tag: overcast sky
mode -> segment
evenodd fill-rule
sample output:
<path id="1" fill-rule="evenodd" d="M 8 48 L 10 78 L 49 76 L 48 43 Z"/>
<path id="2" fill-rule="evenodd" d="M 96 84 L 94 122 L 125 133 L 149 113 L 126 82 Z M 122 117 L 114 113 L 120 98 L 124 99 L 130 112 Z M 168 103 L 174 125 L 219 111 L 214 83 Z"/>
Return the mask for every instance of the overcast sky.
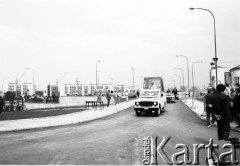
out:
<path id="1" fill-rule="evenodd" d="M 0 55 L 1 59 L 0 72 L 1 85 L 5 76 L 10 77 L 3 82 L 14 82 L 16 78 L 25 73 L 20 82 L 32 82 L 32 70 L 26 70 L 25 67 L 33 68 L 35 73 L 35 84 L 40 85 L 54 84 L 65 72 L 69 73 L 62 79 L 61 83 L 74 83 L 77 77 L 80 83 L 96 83 L 96 61 L 102 61 L 97 65 L 100 72 L 100 83 L 110 83 L 112 76 L 114 84 L 132 85 L 132 71 L 131 67 L 135 68 L 135 85 L 141 85 L 140 76 L 163 76 L 167 85 L 179 84 L 179 79 L 172 74 L 181 74 L 181 70 L 174 70 L 175 67 L 183 68 L 185 75 L 185 85 L 187 85 L 187 70 L 186 59 L 176 57 L 176 55 L 184 55 L 189 58 L 190 76 L 192 63 L 201 59 L 204 63 L 194 65 L 195 77 L 195 85 L 202 87 L 209 82 L 209 74 L 210 64 L 214 55 L 213 18 L 207 11 L 197 10 L 189 10 L 189 7 L 206 8 L 213 12 L 216 18 L 217 44 L 217 50 L 219 61 L 219 65 L 231 68 L 240 64 L 240 51 L 239 47 L 240 39 L 240 0 L 144 0 L 37 0 L 0 0 Z"/>

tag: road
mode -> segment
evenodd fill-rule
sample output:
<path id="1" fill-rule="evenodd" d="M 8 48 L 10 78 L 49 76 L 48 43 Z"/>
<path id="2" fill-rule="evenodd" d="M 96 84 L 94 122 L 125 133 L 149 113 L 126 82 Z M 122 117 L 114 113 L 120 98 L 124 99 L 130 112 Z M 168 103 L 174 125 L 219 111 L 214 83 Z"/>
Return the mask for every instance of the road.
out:
<path id="1" fill-rule="evenodd" d="M 143 138 L 148 136 L 159 137 L 160 141 L 164 137 L 172 137 L 163 149 L 170 158 L 175 153 L 182 150 L 175 149 L 176 144 L 181 143 L 189 147 L 190 157 L 192 161 L 193 148 L 193 144 L 208 144 L 210 137 L 217 141 L 217 132 L 216 127 L 207 128 L 205 122 L 201 120 L 186 106 L 180 100 L 176 103 L 168 104 L 166 111 L 158 117 L 154 117 L 150 115 L 144 115 L 137 117 L 132 107 L 110 116 L 97 120 L 81 124 L 43 129 L 3 133 L 0 134 L 0 165 L 8 164 L 13 165 L 18 164 L 29 165 L 37 164 L 41 165 L 50 164 L 78 165 L 87 164 L 95 165 L 99 164 L 103 165 L 107 164 L 116 165 L 141 165 L 143 158 Z M 206 150 L 200 150 L 200 164 L 206 165 Z M 239 137 L 239 133 L 231 130 L 231 137 Z M 158 164 L 166 164 L 159 156 L 158 158 Z"/>

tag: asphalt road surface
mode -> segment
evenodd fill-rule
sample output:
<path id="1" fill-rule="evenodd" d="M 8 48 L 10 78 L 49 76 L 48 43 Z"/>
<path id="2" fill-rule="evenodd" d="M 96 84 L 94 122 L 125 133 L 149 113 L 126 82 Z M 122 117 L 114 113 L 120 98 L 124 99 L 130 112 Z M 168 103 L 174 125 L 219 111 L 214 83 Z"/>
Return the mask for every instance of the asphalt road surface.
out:
<path id="1" fill-rule="evenodd" d="M 158 117 L 148 115 L 136 116 L 133 107 L 102 119 L 80 124 L 45 129 L 31 130 L 3 133 L 0 134 L 0 165 L 9 164 L 28 164 L 32 165 L 36 164 L 43 165 L 47 164 L 82 165 L 82 164 L 103 165 L 109 164 L 114 165 L 142 165 L 143 155 L 143 138 L 148 136 L 155 137 L 159 137 L 159 144 L 163 137 L 172 137 L 163 149 L 171 160 L 172 155 L 182 150 L 175 149 L 176 144 L 184 144 L 189 148 L 190 160 L 193 160 L 193 144 L 208 144 L 210 137 L 217 141 L 217 132 L 216 127 L 207 128 L 205 122 L 200 119 L 180 101 L 176 103 L 168 104 L 165 112 Z M 205 165 L 207 154 L 205 149 L 200 150 L 199 160 L 201 164 Z M 231 130 L 231 137 L 239 137 L 239 133 Z M 166 164 L 158 154 L 158 164 Z"/>

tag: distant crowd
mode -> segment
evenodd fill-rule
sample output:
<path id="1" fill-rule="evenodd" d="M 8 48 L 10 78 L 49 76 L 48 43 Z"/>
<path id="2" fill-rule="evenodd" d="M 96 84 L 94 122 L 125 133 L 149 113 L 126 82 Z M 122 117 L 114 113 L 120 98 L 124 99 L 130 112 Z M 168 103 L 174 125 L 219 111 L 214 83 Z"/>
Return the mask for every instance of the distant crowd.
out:
<path id="1" fill-rule="evenodd" d="M 240 127 L 240 87 L 238 83 L 233 86 L 229 84 L 224 84 L 226 85 L 221 84 L 217 85 L 216 90 L 213 86 L 209 86 L 207 89 L 207 95 L 205 95 L 206 115 L 207 119 L 207 123 L 208 127 L 214 125 L 216 121 L 217 122 L 218 128 L 218 139 L 221 140 L 227 140 L 229 139 L 230 131 L 230 123 L 237 125 L 236 127 Z M 213 117 L 210 119 L 211 115 Z"/>

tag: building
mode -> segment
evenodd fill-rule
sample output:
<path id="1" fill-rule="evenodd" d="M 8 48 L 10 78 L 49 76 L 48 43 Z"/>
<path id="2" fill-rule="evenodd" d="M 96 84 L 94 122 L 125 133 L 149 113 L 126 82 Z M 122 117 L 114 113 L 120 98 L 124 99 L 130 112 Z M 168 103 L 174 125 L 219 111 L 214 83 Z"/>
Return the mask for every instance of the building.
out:
<path id="1" fill-rule="evenodd" d="M 240 78 L 239 80 L 240 76 L 240 65 L 239 65 L 235 67 L 230 69 L 231 82 L 234 86 L 236 83 L 239 83 Z"/>
<path id="2" fill-rule="evenodd" d="M 19 94 L 23 94 L 27 93 L 31 95 L 33 94 L 33 84 L 31 83 L 8 83 L 7 91 L 5 88 L 4 91 L 4 92 L 8 91 L 12 91 L 12 92 L 14 91 L 18 93 Z"/>
<path id="3" fill-rule="evenodd" d="M 76 84 L 64 84 L 61 88 L 60 92 L 61 96 L 85 96 L 94 95 L 96 92 L 96 85 L 94 84 L 78 84 L 74 83 Z M 110 84 L 102 84 L 98 86 L 98 91 L 101 91 L 103 93 L 108 89 L 112 89 L 112 85 Z"/>
<path id="4" fill-rule="evenodd" d="M 218 83 L 224 84 L 228 83 L 229 84 L 235 85 L 236 83 L 240 83 L 240 65 L 237 66 L 229 70 L 225 67 L 218 66 Z M 210 71 L 210 77 L 212 86 L 213 85 L 215 84 L 215 77 L 216 73 L 214 72 L 216 72 L 214 67 L 212 67 Z"/>

